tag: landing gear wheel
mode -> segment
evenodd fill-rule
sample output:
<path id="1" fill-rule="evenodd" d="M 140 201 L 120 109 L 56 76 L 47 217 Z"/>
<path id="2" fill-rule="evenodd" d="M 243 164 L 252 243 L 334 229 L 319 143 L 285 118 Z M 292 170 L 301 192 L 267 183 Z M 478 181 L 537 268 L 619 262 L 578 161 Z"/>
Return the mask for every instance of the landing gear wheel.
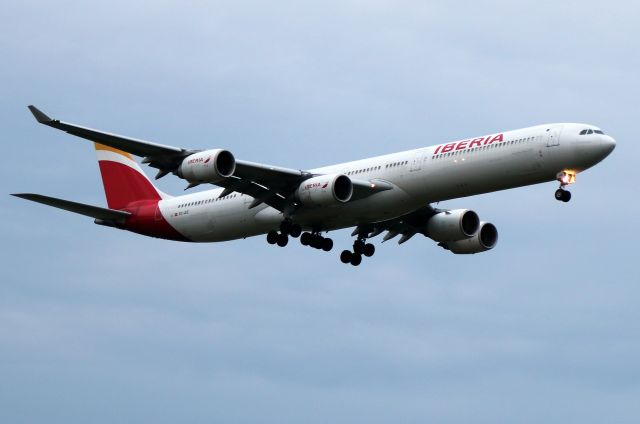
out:
<path id="1" fill-rule="evenodd" d="M 362 261 L 362 256 L 359 254 L 353 254 L 350 261 L 351 265 L 356 266 L 360 265 L 360 264 Z"/>
<path id="2" fill-rule="evenodd" d="M 267 235 L 267 242 L 272 245 L 277 243 L 278 239 L 278 233 L 275 231 L 269 231 Z"/>
<path id="3" fill-rule="evenodd" d="M 356 240 L 353 245 L 353 249 L 354 253 L 360 255 L 364 252 L 365 244 L 362 240 Z"/>
<path id="4" fill-rule="evenodd" d="M 280 225 L 280 231 L 285 234 L 288 234 L 290 230 L 292 225 L 290 221 L 284 220 L 286 221 L 282 221 Z"/>
<path id="5" fill-rule="evenodd" d="M 328 252 L 332 250 L 333 246 L 333 240 L 329 238 L 324 238 L 322 241 L 322 250 L 326 252 Z"/>
<path id="6" fill-rule="evenodd" d="M 323 245 L 324 238 L 322 236 L 318 235 L 314 235 L 311 243 L 311 247 L 318 249 L 321 249 Z"/>
<path id="7" fill-rule="evenodd" d="M 363 251 L 364 256 L 369 257 L 373 256 L 375 252 L 375 247 L 373 244 L 369 243 L 365 244 Z"/>
<path id="8" fill-rule="evenodd" d="M 309 246 L 311 244 L 313 237 L 311 233 L 307 232 L 305 232 L 300 236 L 300 240 L 301 244 L 305 246 Z"/>
<path id="9" fill-rule="evenodd" d="M 292 224 L 289 230 L 289 234 L 291 237 L 298 238 L 301 234 L 302 230 L 300 226 L 296 224 Z"/>
<path id="10" fill-rule="evenodd" d="M 347 250 L 345 250 L 341 253 L 340 258 L 341 262 L 342 262 L 345 264 L 350 263 L 353 255 L 351 251 Z"/>
<path id="11" fill-rule="evenodd" d="M 288 237 L 286 234 L 282 233 L 281 233 L 277 235 L 277 242 L 278 246 L 283 247 L 285 247 L 288 243 Z"/>
<path id="12" fill-rule="evenodd" d="M 569 202 L 571 198 L 571 193 L 568 191 L 563 189 L 560 189 L 556 190 L 555 195 L 556 200 L 565 202 Z"/>

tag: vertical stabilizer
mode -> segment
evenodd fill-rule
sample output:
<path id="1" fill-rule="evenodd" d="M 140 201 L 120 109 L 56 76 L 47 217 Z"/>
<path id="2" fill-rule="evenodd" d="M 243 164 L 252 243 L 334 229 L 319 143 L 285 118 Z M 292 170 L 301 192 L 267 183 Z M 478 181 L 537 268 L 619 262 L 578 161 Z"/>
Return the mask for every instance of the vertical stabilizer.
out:
<path id="1" fill-rule="evenodd" d="M 108 207 L 112 209 L 122 209 L 132 202 L 144 200 L 160 200 L 166 196 L 155 187 L 134 159 L 129 153 L 98 143 L 94 143 L 97 155 L 107 201 Z"/>

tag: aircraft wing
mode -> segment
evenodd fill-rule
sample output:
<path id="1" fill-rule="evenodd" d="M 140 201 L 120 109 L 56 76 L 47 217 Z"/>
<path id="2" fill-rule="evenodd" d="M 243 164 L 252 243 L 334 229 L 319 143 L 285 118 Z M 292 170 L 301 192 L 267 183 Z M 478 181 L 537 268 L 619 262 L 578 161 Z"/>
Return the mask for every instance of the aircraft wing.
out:
<path id="1" fill-rule="evenodd" d="M 118 135 L 76 125 L 51 118 L 31 104 L 28 107 L 38 122 L 45 125 L 64 131 L 70 134 L 109 146 L 141 157 L 164 155 L 168 156 L 184 154 L 187 150 Z"/>
<path id="2" fill-rule="evenodd" d="M 255 200 L 249 207 L 255 207 L 263 202 L 283 212 L 291 196 L 303 181 L 317 175 L 306 171 L 262 164 L 241 160 L 235 160 L 236 167 L 233 175 L 215 183 L 225 189 L 220 196 L 225 196 L 233 192 L 237 192 L 252 196 Z M 170 173 L 176 173 L 185 158 L 202 150 L 185 149 L 122 136 L 72 124 L 51 118 L 34 106 L 30 104 L 29 109 L 39 123 L 58 129 L 79 137 L 124 151 L 143 158 L 142 162 L 159 170 L 155 178 L 158 179 Z M 354 199 L 366 197 L 375 193 L 393 188 L 393 186 L 382 181 L 376 182 L 352 180 L 354 188 Z M 198 183 L 192 183 L 187 188 L 198 185 Z"/>

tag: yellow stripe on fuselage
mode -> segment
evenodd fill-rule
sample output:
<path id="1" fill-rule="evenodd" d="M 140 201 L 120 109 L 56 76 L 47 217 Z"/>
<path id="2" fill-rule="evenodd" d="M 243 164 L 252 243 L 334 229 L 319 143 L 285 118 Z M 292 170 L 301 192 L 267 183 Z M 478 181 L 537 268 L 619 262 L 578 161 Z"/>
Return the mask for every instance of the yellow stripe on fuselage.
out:
<path id="1" fill-rule="evenodd" d="M 108 146 L 98 143 L 94 143 L 96 151 L 97 150 L 101 150 L 110 151 L 124 156 L 132 160 L 134 160 L 131 154 L 121 150 Z"/>

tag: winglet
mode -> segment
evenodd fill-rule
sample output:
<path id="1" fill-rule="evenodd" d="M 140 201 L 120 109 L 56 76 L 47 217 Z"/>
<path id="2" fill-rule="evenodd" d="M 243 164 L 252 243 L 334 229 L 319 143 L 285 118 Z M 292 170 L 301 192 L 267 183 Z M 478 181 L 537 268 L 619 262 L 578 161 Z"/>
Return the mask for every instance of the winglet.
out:
<path id="1" fill-rule="evenodd" d="M 46 124 L 51 123 L 52 119 L 33 105 L 29 105 L 28 107 L 31 112 L 39 123 Z"/>

